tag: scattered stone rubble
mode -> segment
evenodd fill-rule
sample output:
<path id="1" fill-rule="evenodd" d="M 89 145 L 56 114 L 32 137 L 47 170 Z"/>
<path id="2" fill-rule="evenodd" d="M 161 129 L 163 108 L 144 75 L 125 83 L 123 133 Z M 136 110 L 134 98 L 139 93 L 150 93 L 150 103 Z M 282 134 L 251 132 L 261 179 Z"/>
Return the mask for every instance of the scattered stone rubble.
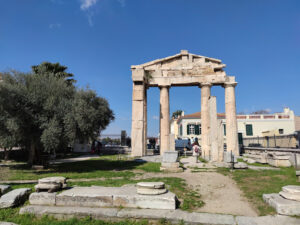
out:
<path id="1" fill-rule="evenodd" d="M 9 192 L 1 196 L 0 201 L 0 209 L 3 208 L 9 208 L 21 205 L 22 204 L 26 201 L 31 191 L 31 189 L 29 188 L 19 188 L 21 189 L 16 189 Z"/>
<path id="2" fill-rule="evenodd" d="M 243 155 L 243 160 L 250 164 L 254 163 L 258 162 L 256 163 L 268 164 L 275 167 L 289 167 L 292 165 L 290 161 L 291 159 L 291 155 L 290 153 L 280 152 L 267 152 L 269 153 L 263 152 L 250 152 L 252 153 L 247 153 Z"/>
<path id="3" fill-rule="evenodd" d="M 296 216 L 300 216 L 300 186 L 294 185 L 290 185 L 282 187 L 282 191 L 278 193 L 280 194 L 275 193 L 269 194 L 263 194 L 263 198 L 265 202 L 266 202 L 275 209 L 277 213 L 283 215 Z"/>
<path id="4" fill-rule="evenodd" d="M 64 177 L 47 177 L 38 180 L 38 184 L 36 185 L 35 186 L 35 190 L 38 192 L 43 191 L 47 191 L 50 193 L 59 191 L 67 187 L 66 178 Z"/>
<path id="5" fill-rule="evenodd" d="M 176 151 L 167 151 L 163 153 L 163 157 L 160 169 L 161 171 L 170 172 L 182 172 L 183 170 L 184 169 L 180 167 L 180 163 L 178 161 L 178 152 Z"/>

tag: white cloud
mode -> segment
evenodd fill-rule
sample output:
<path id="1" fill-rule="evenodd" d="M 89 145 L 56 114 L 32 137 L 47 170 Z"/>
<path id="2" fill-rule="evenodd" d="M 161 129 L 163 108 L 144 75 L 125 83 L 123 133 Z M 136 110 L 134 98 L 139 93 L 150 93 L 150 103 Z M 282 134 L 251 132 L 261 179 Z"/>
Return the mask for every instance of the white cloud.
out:
<path id="1" fill-rule="evenodd" d="M 159 117 L 157 116 L 153 116 L 152 119 L 155 120 L 159 120 Z"/>
<path id="2" fill-rule="evenodd" d="M 80 0 L 81 4 L 80 6 L 81 10 L 85 11 L 89 9 L 91 7 L 96 4 L 98 0 Z"/>
<path id="3" fill-rule="evenodd" d="M 59 23 L 55 23 L 53 24 L 49 24 L 49 28 L 51 29 L 60 28 L 61 26 L 61 24 Z"/>

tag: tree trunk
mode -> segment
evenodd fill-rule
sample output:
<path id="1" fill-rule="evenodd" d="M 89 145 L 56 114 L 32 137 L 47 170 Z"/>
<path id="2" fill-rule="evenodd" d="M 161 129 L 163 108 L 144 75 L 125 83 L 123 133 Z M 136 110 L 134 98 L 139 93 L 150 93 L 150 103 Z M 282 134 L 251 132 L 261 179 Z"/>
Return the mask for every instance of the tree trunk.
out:
<path id="1" fill-rule="evenodd" d="M 4 161 L 10 160 L 9 159 L 9 154 L 10 150 L 7 150 L 5 147 L 4 149 Z"/>
<path id="2" fill-rule="evenodd" d="M 35 152 L 36 154 L 35 147 L 35 142 L 33 141 L 31 141 L 29 152 L 28 164 L 30 165 L 34 165 L 33 164 L 35 161 Z"/>

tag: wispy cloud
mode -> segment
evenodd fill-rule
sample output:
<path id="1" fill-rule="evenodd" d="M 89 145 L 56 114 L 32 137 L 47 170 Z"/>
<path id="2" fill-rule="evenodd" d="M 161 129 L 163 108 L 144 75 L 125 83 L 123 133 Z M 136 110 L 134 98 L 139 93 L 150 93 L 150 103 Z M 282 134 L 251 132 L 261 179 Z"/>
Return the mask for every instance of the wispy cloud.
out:
<path id="1" fill-rule="evenodd" d="M 152 119 L 155 120 L 159 120 L 159 117 L 157 116 L 153 116 Z"/>
<path id="2" fill-rule="evenodd" d="M 52 29 L 60 28 L 61 26 L 61 24 L 59 23 L 52 23 L 54 24 L 49 24 L 49 28 Z"/>
<path id="3" fill-rule="evenodd" d="M 92 6 L 96 4 L 98 0 L 80 0 L 81 4 L 80 6 L 81 10 L 85 11 L 91 8 Z"/>
<path id="4" fill-rule="evenodd" d="M 94 11 L 92 11 L 92 7 L 96 4 L 98 0 L 80 0 L 80 9 L 85 12 L 88 20 L 89 25 L 92 26 L 94 25 L 93 19 L 94 13 Z"/>

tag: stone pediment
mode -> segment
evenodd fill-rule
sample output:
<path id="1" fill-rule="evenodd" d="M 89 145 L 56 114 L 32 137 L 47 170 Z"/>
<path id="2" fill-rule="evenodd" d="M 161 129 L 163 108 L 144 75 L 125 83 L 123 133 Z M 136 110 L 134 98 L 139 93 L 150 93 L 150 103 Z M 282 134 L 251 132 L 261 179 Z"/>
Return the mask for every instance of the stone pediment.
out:
<path id="1" fill-rule="evenodd" d="M 219 83 L 224 83 L 226 79 L 226 74 L 224 70 L 225 66 L 221 60 L 203 56 L 199 55 L 192 54 L 185 50 L 183 50 L 178 54 L 160 59 L 155 60 L 139 65 L 130 66 L 133 72 L 133 81 L 145 81 L 151 86 L 158 86 L 162 84 L 171 85 L 196 85 L 200 83 L 206 82 Z"/>
<path id="2" fill-rule="evenodd" d="M 221 60 L 207 57 L 193 54 L 189 53 L 185 50 L 183 50 L 178 54 L 160 59 L 154 60 L 140 65 L 136 65 L 131 67 L 133 69 L 143 69 L 146 71 L 152 72 L 154 76 L 176 76 L 181 75 L 194 76 L 222 74 L 223 68 L 227 65 L 222 64 Z"/>

